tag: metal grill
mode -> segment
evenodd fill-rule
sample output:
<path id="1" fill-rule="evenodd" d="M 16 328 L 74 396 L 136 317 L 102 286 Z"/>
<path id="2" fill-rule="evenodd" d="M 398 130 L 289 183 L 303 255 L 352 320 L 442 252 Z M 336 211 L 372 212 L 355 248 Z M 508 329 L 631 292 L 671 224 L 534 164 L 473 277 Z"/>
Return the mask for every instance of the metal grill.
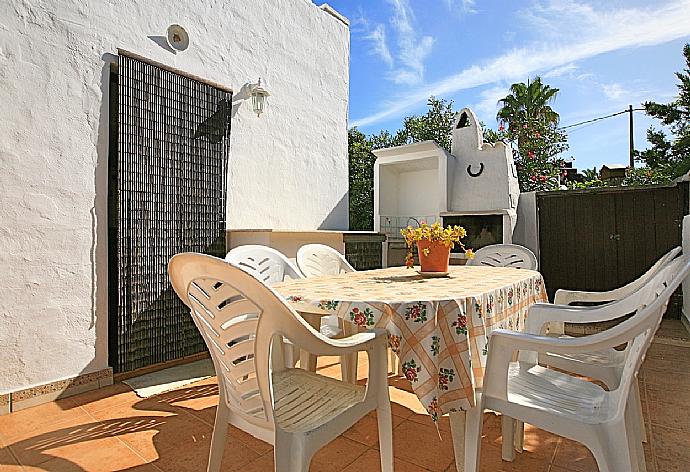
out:
<path id="1" fill-rule="evenodd" d="M 118 57 L 117 73 L 111 74 L 111 124 L 110 181 L 110 276 L 109 345 L 110 363 L 116 372 L 123 372 L 201 352 L 205 346 L 193 323 L 188 310 L 176 296 L 168 281 L 167 263 L 174 254 L 191 251 L 223 257 L 225 253 L 226 180 L 228 159 L 232 92 L 121 52 Z"/>

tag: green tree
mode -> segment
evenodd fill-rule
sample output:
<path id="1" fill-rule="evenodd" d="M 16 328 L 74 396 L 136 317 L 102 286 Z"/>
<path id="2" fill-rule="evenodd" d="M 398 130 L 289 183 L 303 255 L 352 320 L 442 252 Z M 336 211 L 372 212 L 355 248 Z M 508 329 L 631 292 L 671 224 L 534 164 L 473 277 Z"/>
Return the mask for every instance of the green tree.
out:
<path id="1" fill-rule="evenodd" d="M 585 179 L 585 180 L 589 181 L 593 180 L 598 179 L 599 174 L 598 173 L 596 166 L 590 169 L 584 169 L 582 173 Z"/>
<path id="2" fill-rule="evenodd" d="M 679 94 L 672 102 L 665 104 L 650 102 L 643 103 L 647 114 L 660 120 L 662 124 L 669 129 L 671 136 L 667 135 L 665 131 L 650 127 L 647 131 L 647 140 L 652 144 L 650 148 L 636 153 L 636 159 L 646 166 L 632 171 L 626 180 L 626 184 L 653 184 L 669 182 L 686 173 L 690 170 L 690 44 L 685 44 L 683 50 L 686 66 L 684 70 L 675 74 L 679 82 L 677 86 Z"/>
<path id="3" fill-rule="evenodd" d="M 540 123 L 557 125 L 561 117 L 549 106 L 555 99 L 560 90 L 543 83 L 538 75 L 532 82 L 528 80 L 527 84 L 523 83 L 516 83 L 510 86 L 510 94 L 499 101 L 500 108 L 497 114 L 497 120 L 508 127 L 508 131 L 513 135 L 519 138 L 524 137 L 524 125 Z"/>
<path id="4" fill-rule="evenodd" d="M 373 230 L 373 169 L 375 158 L 371 151 L 371 143 L 362 132 L 353 126 L 348 132 L 349 174 L 349 202 L 350 230 Z"/>
<path id="5" fill-rule="evenodd" d="M 539 76 L 532 81 L 513 84 L 510 89 L 510 94 L 499 101 L 500 108 L 497 114 L 499 125 L 497 139 L 514 143 L 514 156 L 521 191 L 550 190 L 559 188 L 564 161 L 559 155 L 569 149 L 566 133 L 558 128 L 559 116 L 551 106 L 560 90 L 543 83 Z"/>
<path id="6" fill-rule="evenodd" d="M 421 116 L 415 115 L 407 117 L 404 120 L 402 129 L 398 131 L 393 139 L 393 145 L 400 145 L 413 143 L 428 140 L 432 140 L 449 152 L 451 151 L 452 128 L 456 113 L 453 109 L 453 102 L 442 99 L 438 99 L 432 96 L 427 102 L 428 108 L 427 113 Z"/>

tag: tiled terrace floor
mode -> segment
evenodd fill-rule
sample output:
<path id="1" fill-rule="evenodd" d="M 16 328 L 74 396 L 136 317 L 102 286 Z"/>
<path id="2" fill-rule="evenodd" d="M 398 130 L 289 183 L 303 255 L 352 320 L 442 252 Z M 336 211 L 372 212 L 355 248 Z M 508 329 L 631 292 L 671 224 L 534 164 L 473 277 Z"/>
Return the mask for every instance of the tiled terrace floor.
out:
<path id="1" fill-rule="evenodd" d="M 152 398 L 140 399 L 124 383 L 0 417 L 0 471 L 169 471 L 173 472 L 205 471 L 217 399 L 216 379 L 209 379 Z M 650 441 L 645 448 L 650 472 L 690 471 L 690 348 L 655 343 L 649 352 L 641 374 L 641 389 Z M 447 416 L 441 423 L 441 438 L 404 380 L 392 378 L 390 390 L 393 408 L 395 471 L 454 471 L 453 451 Z M 502 462 L 500 458 L 500 418 L 488 413 L 484 419 L 481 471 L 585 472 L 598 470 L 593 458 L 585 448 L 573 442 L 527 426 L 526 452 L 518 455 L 514 463 Z M 377 431 L 375 417 L 367 417 L 316 454 L 311 465 L 311 471 L 378 471 Z M 273 471 L 272 447 L 232 427 L 225 452 L 223 471 Z M 320 374 L 340 376 L 333 358 L 320 359 Z M 360 361 L 360 377 L 366 376 L 366 361 Z"/>

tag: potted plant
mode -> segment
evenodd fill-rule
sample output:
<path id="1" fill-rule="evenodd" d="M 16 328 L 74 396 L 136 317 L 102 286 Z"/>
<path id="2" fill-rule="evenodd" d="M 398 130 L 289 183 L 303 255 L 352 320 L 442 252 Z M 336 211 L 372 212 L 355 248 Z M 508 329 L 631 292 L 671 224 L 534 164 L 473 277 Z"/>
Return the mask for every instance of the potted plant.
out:
<path id="1" fill-rule="evenodd" d="M 471 249 L 466 249 L 460 240 L 466 236 L 465 228 L 457 226 L 443 228 L 438 222 L 431 225 L 423 223 L 417 229 L 410 226 L 400 231 L 406 242 L 408 250 L 406 258 L 406 267 L 412 268 L 414 263 L 413 252 L 413 247 L 416 243 L 421 268 L 420 272 L 427 273 L 447 273 L 451 249 L 457 244 L 464 250 L 467 257 L 471 258 L 475 255 Z"/>

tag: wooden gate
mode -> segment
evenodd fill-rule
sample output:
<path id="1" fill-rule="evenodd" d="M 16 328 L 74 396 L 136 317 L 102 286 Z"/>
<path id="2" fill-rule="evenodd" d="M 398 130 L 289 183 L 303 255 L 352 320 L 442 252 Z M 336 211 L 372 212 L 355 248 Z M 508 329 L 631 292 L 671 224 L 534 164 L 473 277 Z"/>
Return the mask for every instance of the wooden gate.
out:
<path id="1" fill-rule="evenodd" d="M 608 290 L 624 285 L 641 275 L 661 256 L 673 247 L 681 245 L 681 229 L 683 216 L 688 214 L 688 183 L 681 183 L 676 185 L 640 188 L 616 188 L 579 191 L 543 192 L 537 194 L 537 204 L 540 252 L 540 270 L 543 274 L 550 300 L 558 288 L 581 290 Z M 678 317 L 680 313 L 679 297 L 675 296 L 666 316 Z"/>

